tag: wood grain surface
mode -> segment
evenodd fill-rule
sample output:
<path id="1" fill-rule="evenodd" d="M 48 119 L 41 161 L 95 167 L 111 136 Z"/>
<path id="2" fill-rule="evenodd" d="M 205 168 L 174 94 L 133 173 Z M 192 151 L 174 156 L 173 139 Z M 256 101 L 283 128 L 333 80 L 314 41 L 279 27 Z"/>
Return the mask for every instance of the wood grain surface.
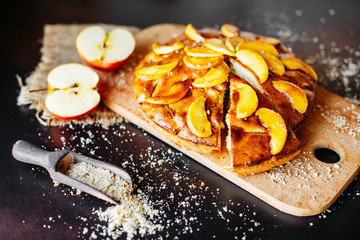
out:
<path id="1" fill-rule="evenodd" d="M 109 73 L 99 71 L 101 81 L 100 86 L 103 103 L 112 110 L 121 115 L 129 121 L 138 126 L 202 164 L 265 202 L 282 211 L 295 216 L 309 216 L 318 214 L 326 210 L 339 196 L 359 172 L 360 160 L 360 107 L 338 96 L 319 87 L 317 95 L 317 101 L 313 113 L 303 126 L 296 133 L 301 143 L 301 154 L 288 163 L 263 173 L 241 177 L 230 168 L 230 157 L 224 146 L 222 152 L 210 156 L 197 153 L 180 147 L 166 139 L 148 124 L 140 111 L 133 93 L 132 84 L 133 69 L 141 58 L 150 51 L 152 42 L 165 42 L 183 32 L 185 26 L 169 24 L 160 24 L 144 29 L 135 36 L 137 43 L 135 51 L 133 55 L 126 64 L 116 71 Z M 336 163 L 326 163 L 318 160 L 314 154 L 314 150 L 322 147 L 332 149 L 340 155 L 340 161 Z"/>

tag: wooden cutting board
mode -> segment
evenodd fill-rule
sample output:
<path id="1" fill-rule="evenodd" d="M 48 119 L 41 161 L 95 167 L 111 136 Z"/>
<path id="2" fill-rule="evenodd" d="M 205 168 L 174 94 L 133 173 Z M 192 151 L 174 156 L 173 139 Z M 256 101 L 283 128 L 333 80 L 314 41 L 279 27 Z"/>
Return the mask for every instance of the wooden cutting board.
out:
<path id="1" fill-rule="evenodd" d="M 319 87 L 318 89 L 317 102 L 313 114 L 296 134 L 300 141 L 302 151 L 298 157 L 284 165 L 263 173 L 242 177 L 231 171 L 229 155 L 224 146 L 222 152 L 211 156 L 198 153 L 179 147 L 162 136 L 146 122 L 139 109 L 133 93 L 132 84 L 133 69 L 144 55 L 151 50 L 151 43 L 156 42 L 166 42 L 184 31 L 184 25 L 162 24 L 153 26 L 143 30 L 135 36 L 137 43 L 136 49 L 129 61 L 118 70 L 110 73 L 100 72 L 101 82 L 99 87 L 105 105 L 134 124 L 142 128 L 156 137 L 182 152 L 265 202 L 286 213 L 298 216 L 306 216 L 315 215 L 323 212 L 336 200 L 358 173 L 360 168 L 360 108 L 356 105 Z M 314 155 L 314 150 L 321 147 L 329 148 L 337 152 L 340 156 L 340 161 L 334 164 L 326 163 L 318 160 Z"/>

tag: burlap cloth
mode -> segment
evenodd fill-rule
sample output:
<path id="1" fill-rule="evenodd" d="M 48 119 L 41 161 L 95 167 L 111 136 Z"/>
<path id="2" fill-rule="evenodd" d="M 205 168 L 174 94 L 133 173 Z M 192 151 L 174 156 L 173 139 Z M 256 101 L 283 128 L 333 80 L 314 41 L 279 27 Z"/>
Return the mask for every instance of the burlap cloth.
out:
<path id="1" fill-rule="evenodd" d="M 98 108 L 88 115 L 80 119 L 70 121 L 57 119 L 50 115 L 45 109 L 44 102 L 46 97 L 47 91 L 41 89 L 47 89 L 47 75 L 55 67 L 65 63 L 83 63 L 77 52 L 75 44 L 76 38 L 78 34 L 81 30 L 90 25 L 84 24 L 72 24 L 68 25 L 62 24 L 57 24 L 55 25 L 45 25 L 41 51 L 41 59 L 34 72 L 32 72 L 30 76 L 25 79 L 25 85 L 19 76 L 17 76 L 19 82 L 20 88 L 17 104 L 20 105 L 27 105 L 30 109 L 34 109 L 36 111 L 35 115 L 41 124 L 48 126 L 64 126 L 64 125 L 85 123 L 90 124 L 99 123 L 106 126 L 123 121 L 123 118 L 119 115 L 113 112 L 101 103 Z M 134 35 L 140 31 L 140 29 L 136 27 L 109 25 L 110 24 L 97 24 L 103 27 L 108 31 L 116 27 L 126 28 Z M 41 91 L 29 92 L 33 90 L 43 90 Z"/>

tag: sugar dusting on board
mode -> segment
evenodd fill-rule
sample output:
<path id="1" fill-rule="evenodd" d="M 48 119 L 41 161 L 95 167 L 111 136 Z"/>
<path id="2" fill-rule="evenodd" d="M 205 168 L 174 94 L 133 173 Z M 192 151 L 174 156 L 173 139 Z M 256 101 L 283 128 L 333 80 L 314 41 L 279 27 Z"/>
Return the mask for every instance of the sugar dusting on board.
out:
<path id="1" fill-rule="evenodd" d="M 310 157 L 313 153 L 311 152 L 301 152 L 296 158 L 290 162 L 274 168 L 266 172 L 266 176 L 270 178 L 273 182 L 277 184 L 286 185 L 289 179 L 293 179 L 294 178 L 300 180 L 300 182 L 297 186 L 299 190 L 303 189 L 309 189 L 311 185 L 310 182 L 314 180 L 314 179 L 319 182 L 323 182 L 328 183 L 332 180 L 334 175 L 339 175 L 341 171 L 341 165 L 336 163 L 331 166 L 321 165 L 317 162 L 312 161 Z"/>

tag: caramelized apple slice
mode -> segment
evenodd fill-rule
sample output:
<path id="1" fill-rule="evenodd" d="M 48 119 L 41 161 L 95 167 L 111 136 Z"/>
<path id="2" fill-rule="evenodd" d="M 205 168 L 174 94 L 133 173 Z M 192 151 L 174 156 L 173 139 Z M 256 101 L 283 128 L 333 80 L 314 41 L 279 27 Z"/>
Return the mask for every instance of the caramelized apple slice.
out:
<path id="1" fill-rule="evenodd" d="M 247 39 L 243 37 L 239 36 L 235 36 L 233 37 L 227 37 L 225 42 L 225 46 L 231 51 L 235 52 L 236 50 L 237 45 L 242 42 L 247 41 Z"/>
<path id="2" fill-rule="evenodd" d="M 250 83 L 253 86 L 257 89 L 261 90 L 261 88 L 259 82 L 258 77 L 254 72 L 234 58 L 230 58 L 230 64 L 232 72 L 236 75 Z"/>
<path id="3" fill-rule="evenodd" d="M 283 148 L 285 144 L 287 137 L 287 130 L 286 125 L 282 117 L 277 113 L 272 110 L 265 108 L 260 108 L 255 113 L 259 118 L 261 122 L 269 131 L 271 138 L 270 142 L 271 150 L 271 154 L 274 155 L 278 154 Z"/>
<path id="4" fill-rule="evenodd" d="M 275 56 L 273 54 L 266 52 L 261 53 L 261 54 L 267 64 L 270 71 L 274 73 L 279 75 L 283 75 L 285 72 L 285 68 L 281 61 Z"/>
<path id="5" fill-rule="evenodd" d="M 159 93 L 155 96 L 149 97 L 151 98 L 146 98 L 145 101 L 150 103 L 157 104 L 170 104 L 178 101 L 184 97 L 187 93 L 190 87 L 190 80 L 185 80 L 187 81 L 182 81 L 175 84 L 171 87 L 165 91 Z"/>
<path id="6" fill-rule="evenodd" d="M 238 51 L 242 49 L 249 49 L 259 53 L 261 53 L 265 51 L 270 53 L 276 56 L 278 56 L 279 53 L 278 52 L 274 46 L 270 44 L 265 42 L 259 41 L 253 40 L 255 41 L 246 41 L 238 44 L 236 48 L 236 51 Z"/>
<path id="7" fill-rule="evenodd" d="M 163 60 L 164 58 L 163 56 L 159 55 L 154 52 L 150 52 L 150 53 L 146 55 L 146 58 L 147 62 L 151 62 L 154 63 L 154 66 L 156 62 L 157 63 Z"/>
<path id="8" fill-rule="evenodd" d="M 267 81 L 268 77 L 268 67 L 263 57 L 259 54 L 251 50 L 247 49 L 240 49 L 236 54 L 237 59 L 240 61 L 239 69 L 237 69 L 236 73 L 241 75 L 238 75 L 251 83 L 255 81 L 253 80 L 254 73 L 257 80 L 260 84 L 261 84 Z"/>
<path id="9" fill-rule="evenodd" d="M 178 61 L 176 60 L 169 63 L 160 65 L 155 65 L 141 68 L 135 71 L 135 74 L 139 79 L 148 81 L 158 79 L 164 76 L 168 73 L 170 72 L 178 65 Z"/>
<path id="10" fill-rule="evenodd" d="M 222 62 L 224 58 L 223 56 L 213 57 L 192 57 L 187 55 L 183 57 L 183 61 L 188 68 L 197 69 L 206 69 L 217 66 L 218 65 Z"/>
<path id="11" fill-rule="evenodd" d="M 189 48 L 187 45 L 184 49 L 185 53 L 190 56 L 195 57 L 218 57 L 223 55 L 220 53 L 205 47 L 197 46 L 198 47 Z"/>
<path id="12" fill-rule="evenodd" d="M 227 81 L 230 70 L 226 63 L 224 61 L 215 68 L 211 68 L 203 77 L 195 79 L 195 81 L 191 84 L 194 86 L 198 88 L 207 88 L 216 86 Z"/>
<path id="13" fill-rule="evenodd" d="M 226 55 L 233 56 L 234 58 L 235 54 L 235 53 L 229 50 L 225 45 L 221 39 L 215 38 L 205 39 L 204 45 L 208 48 L 217 52 L 219 52 Z"/>
<path id="14" fill-rule="evenodd" d="M 226 62 L 223 61 L 222 64 L 221 63 L 218 67 L 217 65 L 217 69 L 218 69 L 226 73 L 227 74 L 231 73 L 230 72 L 230 69 Z"/>
<path id="15" fill-rule="evenodd" d="M 253 89 L 253 88 L 246 84 L 241 83 L 233 91 L 237 91 L 239 95 L 238 101 L 236 107 L 236 117 L 239 118 L 245 118 L 251 116 L 256 110 L 258 106 L 258 98 L 256 93 Z"/>
<path id="16" fill-rule="evenodd" d="M 166 54 L 182 49 L 185 46 L 184 43 L 183 43 L 179 41 L 176 41 L 170 44 L 166 44 L 154 43 L 152 46 L 153 51 L 157 54 L 159 55 Z"/>
<path id="17" fill-rule="evenodd" d="M 187 115 L 187 123 L 190 129 L 193 134 L 199 137 L 208 137 L 212 135 L 211 124 L 208 119 L 205 107 L 206 97 L 202 96 L 198 98 L 190 105 Z"/>
<path id="18" fill-rule="evenodd" d="M 185 35 L 190 39 L 196 42 L 204 42 L 205 39 L 203 38 L 193 26 L 192 24 L 188 24 L 185 29 Z"/>
<path id="19" fill-rule="evenodd" d="M 223 24 L 220 30 L 223 35 L 227 37 L 231 37 L 238 36 L 239 30 L 239 28 L 231 24 Z"/>
<path id="20" fill-rule="evenodd" d="M 316 81 L 317 79 L 317 75 L 315 71 L 307 64 L 303 62 L 299 59 L 294 57 L 290 57 L 292 58 L 287 58 L 281 59 L 282 62 L 287 69 L 292 70 L 300 70 L 306 73 L 307 74 Z"/>
<path id="21" fill-rule="evenodd" d="M 259 40 L 263 42 L 265 42 L 275 46 L 281 44 L 281 41 L 279 39 L 271 37 L 261 37 Z"/>
<path id="22" fill-rule="evenodd" d="M 281 81 L 273 81 L 273 85 L 277 90 L 286 94 L 289 98 L 294 108 L 295 109 L 303 115 L 306 111 L 308 106 L 308 101 L 305 93 L 301 88 L 294 84 L 290 82 L 279 80 Z"/>

